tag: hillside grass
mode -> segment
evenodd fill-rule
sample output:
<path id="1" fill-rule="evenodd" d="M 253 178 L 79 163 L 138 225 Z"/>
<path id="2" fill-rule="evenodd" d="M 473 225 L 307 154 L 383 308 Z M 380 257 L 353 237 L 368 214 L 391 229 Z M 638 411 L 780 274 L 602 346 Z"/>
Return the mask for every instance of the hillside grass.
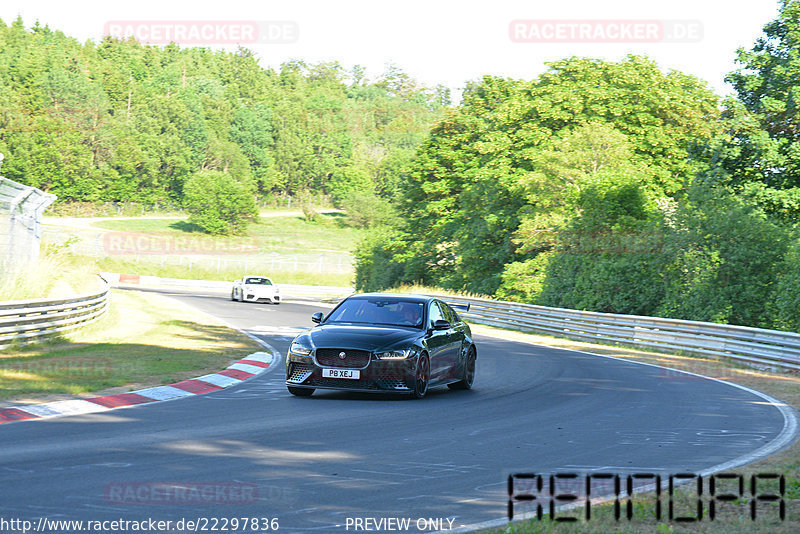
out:
<path id="1" fill-rule="evenodd" d="M 221 245 L 238 244 L 256 248 L 259 254 L 321 254 L 329 253 L 349 255 L 359 241 L 365 234 L 365 230 L 347 226 L 343 224 L 344 215 L 337 213 L 331 214 L 318 214 L 312 222 L 301 216 L 262 217 L 247 226 L 246 234 L 242 236 L 212 236 L 203 233 L 201 229 L 185 220 L 163 219 L 105 220 L 92 223 L 93 227 L 120 232 L 140 233 L 175 238 L 188 238 L 201 239 L 212 248 L 215 242 Z"/>
<path id="2" fill-rule="evenodd" d="M 200 280 L 233 280 L 248 274 L 268 275 L 278 284 L 350 286 L 354 277 L 352 250 L 368 230 L 350 227 L 343 223 L 345 215 L 338 213 L 316 214 L 313 222 L 294 214 L 262 217 L 248 226 L 246 236 L 214 236 L 206 234 L 185 219 L 165 218 L 147 218 L 87 221 L 75 227 L 55 223 L 48 227 L 44 240 L 63 244 L 52 246 L 66 254 L 72 251 L 75 261 L 96 272 L 112 272 Z"/>

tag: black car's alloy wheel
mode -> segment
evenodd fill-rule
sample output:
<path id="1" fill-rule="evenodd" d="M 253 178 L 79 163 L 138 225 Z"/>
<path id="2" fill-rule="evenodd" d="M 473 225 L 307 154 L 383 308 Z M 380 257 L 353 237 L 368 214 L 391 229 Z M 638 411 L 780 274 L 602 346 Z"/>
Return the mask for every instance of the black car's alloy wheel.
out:
<path id="1" fill-rule="evenodd" d="M 292 394 L 296 396 L 303 397 L 309 397 L 313 394 L 315 390 L 311 388 L 302 388 L 287 386 L 288 391 Z"/>
<path id="2" fill-rule="evenodd" d="M 466 390 L 471 389 L 474 382 L 476 363 L 476 355 L 474 347 L 470 347 L 469 351 L 466 358 L 464 366 L 464 375 L 462 380 L 448 385 L 449 389 L 460 390 Z"/>
<path id="3" fill-rule="evenodd" d="M 422 399 L 427 393 L 429 380 L 430 364 L 427 355 L 422 355 L 418 360 L 415 373 L 414 386 L 412 393 L 413 398 Z"/>

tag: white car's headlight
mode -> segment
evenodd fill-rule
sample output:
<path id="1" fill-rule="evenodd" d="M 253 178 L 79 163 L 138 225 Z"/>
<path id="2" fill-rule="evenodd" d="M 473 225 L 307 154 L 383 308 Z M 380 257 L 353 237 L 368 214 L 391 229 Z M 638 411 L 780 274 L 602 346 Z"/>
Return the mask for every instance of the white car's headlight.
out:
<path id="1" fill-rule="evenodd" d="M 408 349 L 400 351 L 389 351 L 376 354 L 376 358 L 384 360 L 389 359 L 405 359 L 409 357 L 412 353 L 412 351 Z"/>
<path id="2" fill-rule="evenodd" d="M 309 344 L 297 340 L 292 342 L 290 349 L 292 353 L 300 355 L 306 355 L 304 356 L 310 355 L 313 349 Z"/>

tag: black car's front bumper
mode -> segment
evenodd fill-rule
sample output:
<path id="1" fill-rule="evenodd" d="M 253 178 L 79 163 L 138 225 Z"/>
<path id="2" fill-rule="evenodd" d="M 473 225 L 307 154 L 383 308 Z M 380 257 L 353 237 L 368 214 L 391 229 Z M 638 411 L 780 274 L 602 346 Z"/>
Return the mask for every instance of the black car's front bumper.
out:
<path id="1" fill-rule="evenodd" d="M 402 393 L 409 393 L 414 390 L 417 359 L 416 354 L 404 359 L 378 359 L 372 354 L 366 366 L 360 367 L 320 366 L 313 355 L 305 356 L 289 352 L 287 357 L 286 386 L 315 389 L 335 389 L 352 391 Z M 359 379 L 331 378 L 323 377 L 321 371 L 325 368 L 359 370 Z"/>

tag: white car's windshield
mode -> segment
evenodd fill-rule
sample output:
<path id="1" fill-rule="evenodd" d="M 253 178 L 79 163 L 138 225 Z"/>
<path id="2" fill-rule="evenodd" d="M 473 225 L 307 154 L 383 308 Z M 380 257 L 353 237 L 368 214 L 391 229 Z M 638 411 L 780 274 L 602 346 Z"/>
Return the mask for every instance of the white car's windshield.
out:
<path id="1" fill-rule="evenodd" d="M 250 277 L 245 279 L 245 284 L 252 285 L 272 285 L 271 279 L 260 277 Z"/>
<path id="2" fill-rule="evenodd" d="M 325 323 L 335 322 L 358 323 L 419 327 L 422 323 L 423 313 L 423 303 L 383 298 L 376 298 L 372 299 L 351 299 L 346 301 L 329 316 Z"/>

